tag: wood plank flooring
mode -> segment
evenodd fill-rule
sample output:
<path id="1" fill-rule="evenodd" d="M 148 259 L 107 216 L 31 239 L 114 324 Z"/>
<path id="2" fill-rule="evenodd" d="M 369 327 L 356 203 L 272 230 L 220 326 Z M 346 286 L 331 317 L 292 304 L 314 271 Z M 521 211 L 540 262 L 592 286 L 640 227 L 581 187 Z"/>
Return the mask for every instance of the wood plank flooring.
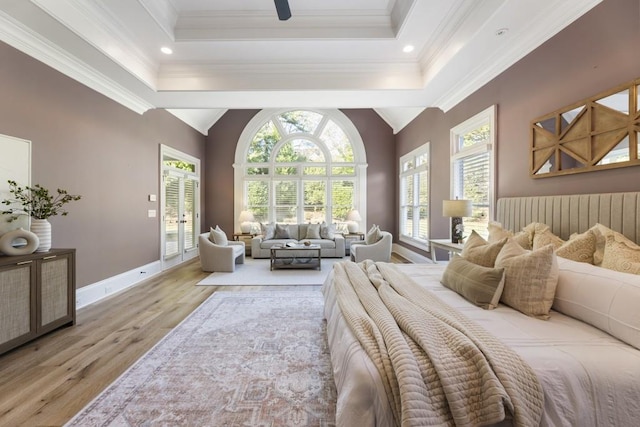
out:
<path id="1" fill-rule="evenodd" d="M 0 357 L 0 426 L 61 426 L 70 419 L 213 293 L 219 291 L 256 291 L 274 289 L 268 286 L 194 286 L 210 273 L 201 272 L 199 260 L 195 260 L 165 272 L 119 294 L 77 311 L 77 325 L 55 331 Z M 302 291 L 321 288 L 320 286 L 279 286 L 279 290 Z M 408 261 L 394 254 L 392 262 L 403 263 Z"/>

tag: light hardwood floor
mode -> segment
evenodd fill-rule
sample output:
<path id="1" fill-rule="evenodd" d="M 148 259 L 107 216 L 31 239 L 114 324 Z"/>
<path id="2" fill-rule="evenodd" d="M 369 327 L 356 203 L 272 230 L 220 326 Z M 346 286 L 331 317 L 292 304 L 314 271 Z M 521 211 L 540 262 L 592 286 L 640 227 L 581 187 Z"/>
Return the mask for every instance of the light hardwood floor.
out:
<path id="1" fill-rule="evenodd" d="M 213 293 L 219 291 L 260 291 L 274 288 L 266 286 L 194 286 L 209 274 L 201 271 L 199 261 L 195 260 L 161 274 L 110 298 L 79 310 L 76 325 L 55 331 L 0 357 L 0 426 L 61 426 L 70 419 Z M 320 289 L 320 286 L 281 286 L 278 290 L 301 290 Z M 407 261 L 393 254 L 392 262 L 402 263 Z"/>

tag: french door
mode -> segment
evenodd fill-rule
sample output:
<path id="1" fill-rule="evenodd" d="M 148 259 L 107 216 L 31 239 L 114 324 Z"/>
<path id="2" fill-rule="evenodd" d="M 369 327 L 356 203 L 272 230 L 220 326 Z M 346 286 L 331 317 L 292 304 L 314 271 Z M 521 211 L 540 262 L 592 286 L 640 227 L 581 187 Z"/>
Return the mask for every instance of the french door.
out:
<path id="1" fill-rule="evenodd" d="M 161 220 L 162 228 L 162 259 L 163 269 L 173 267 L 198 255 L 197 242 L 200 227 L 199 218 L 199 161 L 176 151 L 163 146 L 162 179 L 162 216 Z"/>

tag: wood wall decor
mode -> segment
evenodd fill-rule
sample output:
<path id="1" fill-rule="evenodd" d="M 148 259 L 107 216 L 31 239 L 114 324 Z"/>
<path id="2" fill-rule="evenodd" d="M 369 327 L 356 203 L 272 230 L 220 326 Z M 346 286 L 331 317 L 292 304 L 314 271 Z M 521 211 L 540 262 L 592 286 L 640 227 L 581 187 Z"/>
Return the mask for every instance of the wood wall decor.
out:
<path id="1" fill-rule="evenodd" d="M 530 177 L 539 178 L 640 165 L 640 78 L 555 111 L 532 121 L 530 127 Z"/>

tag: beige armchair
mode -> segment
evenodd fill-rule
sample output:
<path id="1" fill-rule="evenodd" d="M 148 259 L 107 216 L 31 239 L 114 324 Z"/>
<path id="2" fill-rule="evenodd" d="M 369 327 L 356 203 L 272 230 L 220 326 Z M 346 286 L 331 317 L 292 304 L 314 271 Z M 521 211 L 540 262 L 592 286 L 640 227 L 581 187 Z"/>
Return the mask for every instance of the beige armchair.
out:
<path id="1" fill-rule="evenodd" d="M 199 235 L 199 253 L 202 270 L 208 272 L 235 272 L 235 264 L 243 264 L 245 260 L 245 243 L 241 241 L 228 241 L 228 245 L 218 245 L 214 243 L 209 239 L 210 233 L 206 232 Z"/>
<path id="2" fill-rule="evenodd" d="M 376 242 L 371 244 L 367 244 L 364 242 L 352 242 L 350 248 L 350 256 L 352 261 L 359 262 L 369 259 L 375 261 L 390 262 L 392 246 L 392 234 L 385 231 L 381 231 L 382 238 Z"/>

